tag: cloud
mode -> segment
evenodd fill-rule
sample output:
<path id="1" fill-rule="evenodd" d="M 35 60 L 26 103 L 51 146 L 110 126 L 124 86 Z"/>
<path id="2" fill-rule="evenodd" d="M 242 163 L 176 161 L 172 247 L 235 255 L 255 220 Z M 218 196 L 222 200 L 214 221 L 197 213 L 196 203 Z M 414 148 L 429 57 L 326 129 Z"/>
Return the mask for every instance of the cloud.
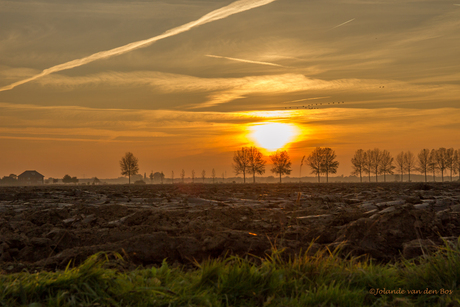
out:
<path id="1" fill-rule="evenodd" d="M 44 70 L 40 73 L 29 78 L 18 81 L 7 86 L 1 87 L 0 91 L 10 90 L 17 86 L 21 85 L 53 73 L 78 67 L 101 59 L 105 59 L 114 56 L 123 54 L 137 49 L 146 47 L 159 40 L 185 32 L 191 29 L 205 24 L 211 22 L 225 18 L 229 16 L 271 3 L 276 0 L 237 0 L 229 5 L 211 12 L 196 20 L 175 28 L 169 30 L 160 35 L 148 39 L 135 42 L 119 47 L 110 50 L 98 52 L 86 57 L 70 61 Z"/>
<path id="2" fill-rule="evenodd" d="M 361 79 L 352 78 L 348 79 L 326 80 L 311 78 L 301 74 L 291 73 L 273 75 L 249 76 L 238 78 L 202 78 L 193 76 L 154 72 L 140 71 L 136 72 L 113 72 L 103 73 L 81 77 L 72 77 L 57 75 L 49 76 L 40 80 L 43 85 L 67 88 L 73 88 L 85 86 L 96 86 L 101 84 L 114 87 L 131 87 L 146 86 L 163 93 L 179 94 L 184 93 L 204 93 L 205 101 L 191 105 L 184 106 L 190 109 L 209 108 L 251 96 L 302 94 L 308 96 L 312 93 L 318 97 L 324 97 L 332 91 L 337 95 L 358 95 L 361 97 L 354 103 L 367 103 L 370 108 L 369 102 L 376 102 L 380 104 L 388 103 L 388 97 L 397 98 L 399 104 L 405 101 L 423 101 L 436 100 L 440 103 L 445 100 L 454 99 L 460 92 L 460 86 L 452 84 L 419 84 L 395 80 Z M 287 101 L 285 96 L 279 107 L 284 109 L 283 101 Z"/>

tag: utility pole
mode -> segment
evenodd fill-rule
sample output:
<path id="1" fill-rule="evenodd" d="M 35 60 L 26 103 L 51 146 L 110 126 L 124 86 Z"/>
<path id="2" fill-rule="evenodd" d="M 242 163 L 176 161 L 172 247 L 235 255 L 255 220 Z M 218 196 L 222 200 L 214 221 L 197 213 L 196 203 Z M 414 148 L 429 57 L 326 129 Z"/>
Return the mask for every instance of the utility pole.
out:
<path id="1" fill-rule="evenodd" d="M 301 171 L 303 164 L 305 156 L 305 154 L 302 158 L 300 166 L 300 172 L 299 183 L 301 183 Z"/>

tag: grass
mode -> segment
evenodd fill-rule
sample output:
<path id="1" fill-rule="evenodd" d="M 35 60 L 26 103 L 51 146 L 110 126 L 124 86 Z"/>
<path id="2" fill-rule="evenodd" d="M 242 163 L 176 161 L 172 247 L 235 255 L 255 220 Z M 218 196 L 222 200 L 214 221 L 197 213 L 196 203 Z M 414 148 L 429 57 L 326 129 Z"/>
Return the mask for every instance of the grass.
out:
<path id="1" fill-rule="evenodd" d="M 209 260 L 197 265 L 194 271 L 170 267 L 165 260 L 160 267 L 122 272 L 109 267 L 114 260 L 108 259 L 115 257 L 115 261 L 122 261 L 121 255 L 99 253 L 89 258 L 80 266 L 57 272 L 41 272 L 33 274 L 25 272 L 0 276 L 0 306 L 27 306 L 31 307 L 48 306 L 262 306 L 456 306 L 460 306 L 460 249 L 446 243 L 437 253 L 413 261 L 405 260 L 395 264 L 378 264 L 363 258 L 341 259 L 335 251 L 318 252 L 313 256 L 305 255 L 286 260 L 281 251 L 274 250 L 272 254 L 256 263 L 252 260 L 229 256 L 224 259 Z M 385 294 L 371 294 L 370 289 L 386 290 Z M 410 294 L 407 290 L 417 290 L 422 294 Z M 398 289 L 407 292 L 403 294 L 393 293 Z M 438 292 L 424 293 L 429 290 Z"/>

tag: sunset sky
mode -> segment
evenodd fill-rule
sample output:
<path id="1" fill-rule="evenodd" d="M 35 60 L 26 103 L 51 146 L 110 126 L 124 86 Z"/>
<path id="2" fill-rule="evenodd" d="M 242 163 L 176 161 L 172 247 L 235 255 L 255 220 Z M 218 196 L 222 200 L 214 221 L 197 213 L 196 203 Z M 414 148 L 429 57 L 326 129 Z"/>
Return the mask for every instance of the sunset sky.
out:
<path id="1" fill-rule="evenodd" d="M 439 0 L 238 0 L 167 0 L 161 1 L 57 0 L 1 0 L 0 7 L 0 177 L 30 169 L 49 177 L 61 178 L 66 174 L 79 177 L 115 178 L 120 176 L 119 159 L 130 150 L 139 160 L 140 172 L 163 171 L 168 178 L 173 170 L 177 179 L 182 168 L 189 177 L 193 168 L 199 175 L 204 168 L 209 175 L 214 167 L 219 177 L 224 171 L 230 178 L 233 152 L 244 146 L 259 146 L 267 156 L 278 146 L 289 151 L 293 164 L 292 176 L 299 176 L 300 159 L 318 146 L 334 148 L 340 163 L 338 175 L 351 175 L 350 160 L 356 149 L 378 148 L 389 150 L 394 156 L 401 151 L 419 152 L 423 148 L 453 147 L 460 150 L 460 2 Z M 303 109 L 312 104 L 319 109 Z M 268 166 L 265 176 L 272 175 Z"/>

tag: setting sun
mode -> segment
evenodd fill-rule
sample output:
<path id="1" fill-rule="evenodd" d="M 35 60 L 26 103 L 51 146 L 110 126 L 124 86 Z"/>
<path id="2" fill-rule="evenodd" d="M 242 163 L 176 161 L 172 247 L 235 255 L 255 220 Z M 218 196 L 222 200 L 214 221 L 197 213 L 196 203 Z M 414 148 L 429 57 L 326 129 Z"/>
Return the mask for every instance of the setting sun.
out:
<path id="1" fill-rule="evenodd" d="M 251 132 L 250 136 L 257 144 L 259 146 L 265 149 L 270 151 L 274 151 L 283 147 L 290 142 L 296 137 L 298 133 L 296 127 L 290 124 L 280 123 L 262 123 L 250 127 Z"/>

